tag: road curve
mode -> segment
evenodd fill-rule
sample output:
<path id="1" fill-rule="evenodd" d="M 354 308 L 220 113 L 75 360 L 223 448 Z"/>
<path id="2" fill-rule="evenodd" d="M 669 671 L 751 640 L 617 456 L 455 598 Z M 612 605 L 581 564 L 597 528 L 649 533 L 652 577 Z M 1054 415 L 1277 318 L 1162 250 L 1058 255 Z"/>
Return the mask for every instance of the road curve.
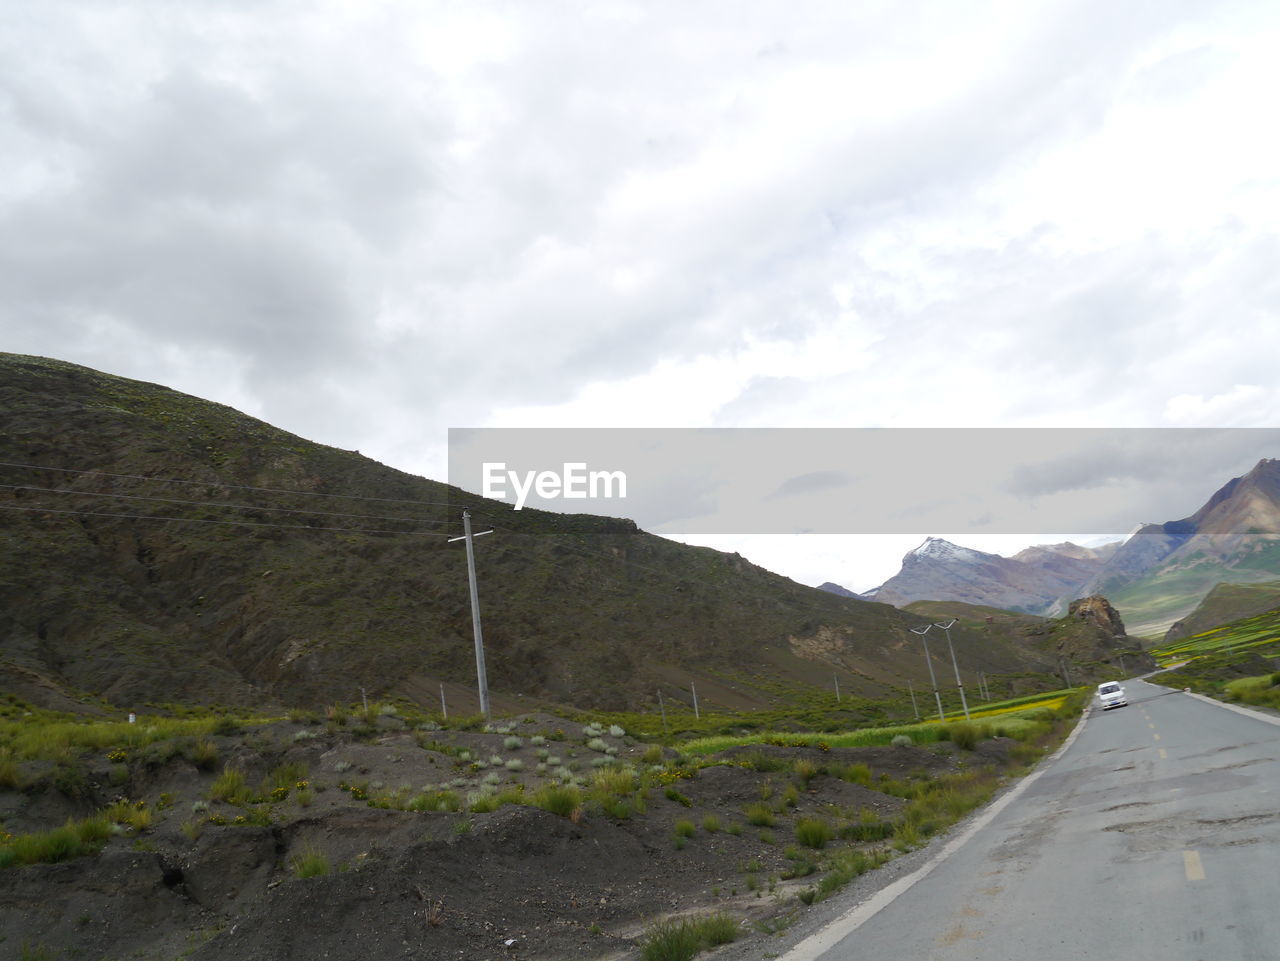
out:
<path id="1" fill-rule="evenodd" d="M 1280 957 L 1280 727 L 1272 721 L 1223 709 L 1220 705 L 1140 681 L 1128 681 L 1129 707 L 1093 713 L 1073 743 L 1023 792 L 920 880 L 836 942 L 831 936 L 804 941 L 785 955 L 785 961 L 1069 961 L 1120 958 L 1168 961 L 1272 961 Z"/>

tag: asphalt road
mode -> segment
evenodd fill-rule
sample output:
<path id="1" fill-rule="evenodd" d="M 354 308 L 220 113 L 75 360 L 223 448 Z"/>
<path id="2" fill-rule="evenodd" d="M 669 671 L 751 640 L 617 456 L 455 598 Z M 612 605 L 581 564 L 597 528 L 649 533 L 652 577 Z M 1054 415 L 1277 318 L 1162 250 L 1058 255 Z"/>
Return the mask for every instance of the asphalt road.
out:
<path id="1" fill-rule="evenodd" d="M 1127 681 L 1130 706 L 1091 714 L 1077 738 L 1026 790 L 920 880 L 836 942 L 802 944 L 786 955 L 787 961 L 1053 961 L 1112 958 L 1169 961 L 1273 961 L 1280 958 L 1280 726 L 1141 681 Z"/>

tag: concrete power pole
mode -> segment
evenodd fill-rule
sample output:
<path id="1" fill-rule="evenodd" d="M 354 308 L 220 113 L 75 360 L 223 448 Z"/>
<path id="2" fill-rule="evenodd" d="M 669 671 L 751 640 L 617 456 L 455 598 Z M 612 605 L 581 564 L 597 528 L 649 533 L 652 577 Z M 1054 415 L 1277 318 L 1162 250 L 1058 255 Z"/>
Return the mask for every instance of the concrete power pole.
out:
<path id="1" fill-rule="evenodd" d="M 970 714 L 954 650 L 949 633 L 950 627 L 956 623 L 956 619 L 952 619 L 948 624 L 935 624 L 943 629 L 946 635 L 948 646 L 953 664 L 956 680 L 960 695 L 963 710 L 966 720 L 970 720 Z"/>
<path id="2" fill-rule="evenodd" d="M 935 625 L 929 624 L 922 630 L 917 630 L 914 628 L 910 628 L 911 631 L 921 636 L 925 659 L 928 669 L 940 721 L 945 721 L 945 715 L 942 707 L 935 674 L 932 665 L 927 645 L 927 641 L 924 635 Z"/>
<path id="3" fill-rule="evenodd" d="M 488 693 L 487 676 L 484 653 L 473 546 L 473 537 L 493 532 L 491 530 L 483 531 L 473 535 L 471 528 L 470 513 L 464 509 L 462 515 L 465 534 L 461 537 L 450 538 L 449 542 L 464 540 L 466 550 L 475 653 L 479 699 L 481 711 L 487 720 L 491 719 Z"/>

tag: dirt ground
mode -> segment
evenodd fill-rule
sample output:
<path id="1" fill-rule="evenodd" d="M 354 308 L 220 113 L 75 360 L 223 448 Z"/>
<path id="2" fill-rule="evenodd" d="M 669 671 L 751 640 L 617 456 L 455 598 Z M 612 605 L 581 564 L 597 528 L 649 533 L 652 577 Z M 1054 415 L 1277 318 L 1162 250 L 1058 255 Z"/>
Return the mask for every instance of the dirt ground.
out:
<path id="1" fill-rule="evenodd" d="M 33 786 L 0 792 L 4 833 L 44 830 L 125 797 L 154 811 L 150 826 L 112 838 L 99 855 L 0 871 L 0 958 L 162 961 L 274 961 L 427 959 L 552 961 L 637 958 L 645 929 L 662 919 L 722 910 L 739 921 L 740 940 L 766 954 L 769 934 L 808 910 L 796 896 L 820 876 L 796 871 L 808 861 L 821 871 L 820 854 L 796 847 L 795 821 L 817 814 L 836 824 L 858 817 L 891 819 L 907 802 L 877 786 L 1004 762 L 1010 743 L 997 738 L 965 752 L 948 745 L 844 749 L 766 746 L 732 749 L 708 760 L 724 762 L 651 788 L 630 816 L 612 815 L 591 802 L 564 817 L 530 805 L 509 804 L 487 813 L 396 809 L 410 797 L 452 789 L 461 799 L 522 786 L 527 795 L 564 768 L 588 783 L 603 757 L 653 770 L 655 751 L 627 736 L 592 732 L 561 718 L 533 714 L 489 732 L 411 730 L 396 717 L 384 717 L 363 737 L 322 725 L 282 722 L 215 739 L 220 763 L 206 772 L 178 754 L 154 764 L 131 758 L 122 784 L 119 759 L 92 758 L 84 795 L 72 801 L 30 769 Z M 208 799 L 214 780 L 228 763 L 256 784 L 286 764 L 305 774 L 280 800 L 241 806 Z M 796 777 L 795 762 L 831 770 L 864 763 L 871 773 L 865 784 L 826 774 Z M 294 862 L 307 855 L 322 855 L 328 871 L 299 878 Z M 745 808 L 765 803 L 775 811 L 772 826 L 749 823 Z M 854 843 L 835 839 L 825 855 Z M 888 843 L 857 842 L 866 850 Z"/>

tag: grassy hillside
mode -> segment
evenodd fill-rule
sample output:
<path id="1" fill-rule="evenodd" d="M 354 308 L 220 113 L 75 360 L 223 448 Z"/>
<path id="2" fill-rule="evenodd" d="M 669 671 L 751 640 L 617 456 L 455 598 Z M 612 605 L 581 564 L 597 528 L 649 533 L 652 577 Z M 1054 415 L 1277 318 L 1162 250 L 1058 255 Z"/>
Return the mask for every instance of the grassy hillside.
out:
<path id="1" fill-rule="evenodd" d="M 1180 619 L 1187 618 L 1215 587 L 1222 583 L 1246 584 L 1274 579 L 1279 562 L 1280 543 L 1269 540 L 1252 545 L 1234 564 L 1226 564 L 1216 558 L 1197 557 L 1184 564 L 1159 569 L 1154 573 L 1122 588 L 1109 596 L 1128 626 L 1131 634 L 1154 640 L 1162 638 Z"/>
<path id="2" fill-rule="evenodd" d="M 1198 634 L 1218 626 L 1280 607 L 1280 580 L 1244 584 L 1222 583 L 1215 586 L 1191 613 L 1171 627 L 1164 639 L 1165 644 Z"/>
<path id="3" fill-rule="evenodd" d="M 1201 657 L 1252 652 L 1272 656 L 1280 655 L 1280 610 L 1271 610 L 1261 614 L 1231 622 L 1186 638 L 1161 645 L 1150 652 L 1163 663 Z"/>
<path id="4" fill-rule="evenodd" d="M 1162 664 L 1186 663 L 1157 677 L 1159 683 L 1174 687 L 1187 687 L 1210 696 L 1273 707 L 1277 699 L 1275 692 L 1276 671 L 1280 668 L 1280 610 L 1271 610 L 1161 645 L 1153 651 Z"/>
<path id="5" fill-rule="evenodd" d="M 464 551 L 446 537 L 460 532 L 460 509 L 471 507 L 479 524 L 496 528 L 476 549 L 489 674 L 497 709 L 513 710 L 534 700 L 615 709 L 654 709 L 659 686 L 671 705 L 689 705 L 695 683 L 704 708 L 763 709 L 796 704 L 839 681 L 850 720 L 878 711 L 869 703 L 927 676 L 908 629 L 925 621 L 917 615 L 808 588 L 731 555 L 674 543 L 639 531 L 627 520 L 509 509 L 345 451 L 318 445 L 209 401 L 48 359 L 0 354 L 0 553 L 0 675 L 6 688 L 59 708 L 97 696 L 119 705 L 172 702 L 315 705 L 389 693 L 434 706 L 444 683 L 451 711 L 474 711 L 474 667 Z M 1055 658 L 1018 639 L 968 627 L 952 633 L 965 668 L 1010 678 L 1000 693 L 1022 693 L 1049 685 Z"/>

